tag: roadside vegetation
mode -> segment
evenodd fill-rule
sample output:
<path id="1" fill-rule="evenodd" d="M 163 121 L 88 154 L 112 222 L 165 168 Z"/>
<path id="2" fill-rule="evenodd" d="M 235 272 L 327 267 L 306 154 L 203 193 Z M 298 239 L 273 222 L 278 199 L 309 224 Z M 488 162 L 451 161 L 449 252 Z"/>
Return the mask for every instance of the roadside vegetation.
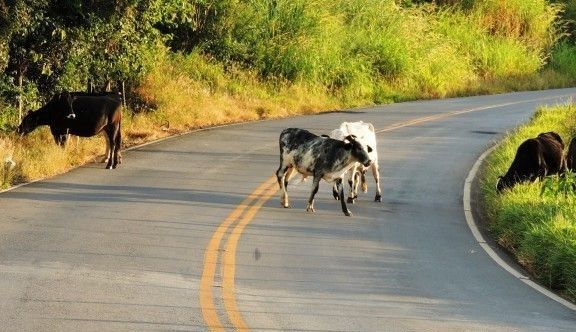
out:
<path id="1" fill-rule="evenodd" d="M 576 180 L 576 176 L 571 172 L 561 178 L 554 176 L 534 183 L 517 185 L 510 190 L 505 190 L 500 196 L 496 191 L 496 183 L 498 176 L 505 174 L 513 159 L 519 145 L 528 138 L 535 137 L 542 132 L 553 131 L 558 132 L 567 146 L 576 134 L 576 104 L 540 109 L 527 124 L 509 133 L 485 161 L 484 171 L 481 177 L 481 188 L 485 210 L 488 215 L 490 229 L 499 243 L 516 257 L 518 261 L 544 285 L 558 292 L 572 301 L 576 301 L 576 193 L 573 186 Z"/>
<path id="2" fill-rule="evenodd" d="M 13 0 L 0 3 L 0 158 L 14 161 L 15 165 L 2 180 L 1 187 L 55 174 L 92 159 L 104 151 L 102 138 L 84 139 L 63 151 L 53 146 L 47 130 L 40 130 L 23 139 L 15 138 L 13 131 L 23 113 L 38 108 L 54 93 L 65 90 L 116 90 L 125 92 L 127 105 L 122 122 L 126 146 L 189 130 L 219 124 L 313 113 L 334 109 L 426 98 L 435 98 L 572 86 L 576 83 L 576 45 L 569 29 L 576 7 L 573 1 L 515 0 L 418 1 L 414 0 L 262 0 L 246 1 L 218 0 L 69 1 Z"/>

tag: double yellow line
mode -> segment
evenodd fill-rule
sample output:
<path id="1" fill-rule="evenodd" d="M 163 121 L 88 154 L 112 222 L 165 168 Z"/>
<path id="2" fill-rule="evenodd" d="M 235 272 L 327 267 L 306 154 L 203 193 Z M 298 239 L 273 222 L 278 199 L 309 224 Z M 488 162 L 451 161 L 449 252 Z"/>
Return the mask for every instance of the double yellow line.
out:
<path id="1" fill-rule="evenodd" d="M 237 307 L 235 295 L 235 289 L 236 249 L 241 235 L 244 229 L 254 217 L 265 202 L 278 191 L 276 176 L 270 178 L 256 189 L 231 212 L 215 231 L 206 248 L 204 256 L 204 267 L 200 283 L 200 304 L 204 321 L 211 331 L 226 331 L 219 317 L 214 300 L 214 284 L 216 276 L 216 268 L 220 256 L 221 262 L 221 295 L 227 317 L 235 329 L 239 331 L 250 331 Z M 225 246 L 221 249 L 222 240 L 235 223 L 235 225 L 228 236 Z M 222 256 L 218 254 L 223 250 Z"/>
<path id="2" fill-rule="evenodd" d="M 203 317 L 206 324 L 211 331 L 225 331 L 214 302 L 214 293 L 217 265 L 220 257 L 221 263 L 221 297 L 227 319 L 237 331 L 250 331 L 237 306 L 235 292 L 236 249 L 240 238 L 243 231 L 266 201 L 279 190 L 275 176 L 270 178 L 258 187 L 231 212 L 215 231 L 206 248 L 204 256 L 204 266 L 200 284 L 200 303 Z M 498 104 L 448 112 L 441 113 L 396 123 L 375 132 L 382 133 L 417 124 L 434 121 L 462 114 L 498 108 L 506 106 L 567 97 L 572 96 L 572 93 L 560 96 L 539 98 Z M 229 232 L 225 246 L 221 248 L 222 239 Z"/>

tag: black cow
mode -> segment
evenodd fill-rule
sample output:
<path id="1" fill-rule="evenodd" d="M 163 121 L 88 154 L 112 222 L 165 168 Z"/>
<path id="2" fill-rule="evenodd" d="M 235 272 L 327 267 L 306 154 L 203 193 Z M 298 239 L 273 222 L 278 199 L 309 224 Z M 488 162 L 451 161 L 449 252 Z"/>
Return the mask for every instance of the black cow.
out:
<path id="1" fill-rule="evenodd" d="M 567 169 L 573 172 L 576 172 L 576 137 L 573 137 L 569 145 L 568 151 L 566 157 Z"/>
<path id="2" fill-rule="evenodd" d="M 509 169 L 505 175 L 500 177 L 497 183 L 497 190 L 500 194 L 504 189 L 513 187 L 517 183 L 528 181 L 531 182 L 539 178 L 541 179 L 547 175 L 563 173 L 566 165 L 563 156 L 564 143 L 559 135 L 553 131 L 539 134 L 536 138 L 531 138 L 524 141 L 518 148 L 514 159 Z"/>
<path id="3" fill-rule="evenodd" d="M 90 137 L 104 131 L 107 143 L 106 160 L 108 169 L 116 168 L 121 161 L 119 151 L 121 147 L 121 120 L 122 114 L 121 110 L 122 100 L 120 95 L 116 93 L 99 93 L 65 92 L 54 95 L 48 103 L 39 109 L 28 113 L 22 121 L 17 130 L 19 134 L 26 135 L 40 126 L 48 125 L 57 144 L 64 146 L 69 134 L 84 137 Z"/>
<path id="4" fill-rule="evenodd" d="M 355 136 L 349 135 L 343 140 L 338 140 L 323 136 L 318 136 L 306 130 L 293 128 L 283 130 L 279 138 L 280 152 L 280 165 L 276 173 L 278 183 L 282 191 L 281 204 L 286 208 L 290 207 L 287 192 L 287 187 L 290 176 L 294 170 L 305 176 L 313 175 L 312 192 L 308 202 L 307 211 L 314 212 L 314 197 L 318 190 L 319 184 L 321 179 L 331 182 L 336 182 L 340 195 L 340 199 L 343 213 L 347 216 L 352 216 L 351 212 L 347 209 L 342 184 L 342 175 L 357 162 L 367 167 L 372 163 L 368 154 L 372 149 L 356 140 Z"/>

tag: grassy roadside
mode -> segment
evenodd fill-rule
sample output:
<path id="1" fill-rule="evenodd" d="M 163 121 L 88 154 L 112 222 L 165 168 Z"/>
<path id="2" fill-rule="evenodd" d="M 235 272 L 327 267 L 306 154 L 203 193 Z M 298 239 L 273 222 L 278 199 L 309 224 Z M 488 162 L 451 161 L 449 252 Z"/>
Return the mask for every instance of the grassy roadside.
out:
<path id="1" fill-rule="evenodd" d="M 490 228 L 499 244 L 511 252 L 524 267 L 544 285 L 558 292 L 571 301 L 576 301 L 576 199 L 575 195 L 541 196 L 542 182 L 538 181 L 532 184 L 524 184 L 518 185 L 500 195 L 496 193 L 495 186 L 498 176 L 505 173 L 515 155 L 517 147 L 526 139 L 547 131 L 555 131 L 560 134 L 566 145 L 572 137 L 576 137 L 576 105 L 570 105 L 539 109 L 528 123 L 509 133 L 498 148 L 486 159 L 484 171 L 480 179 L 481 190 Z"/>
<path id="2" fill-rule="evenodd" d="M 132 23 L 139 22 L 137 18 L 150 20 L 141 45 L 130 39 L 112 37 L 113 42 L 126 41 L 127 55 L 91 63 L 81 47 L 95 46 L 83 38 L 99 32 L 83 25 L 61 35 L 77 52 L 71 52 L 66 59 L 53 59 L 58 70 L 49 75 L 45 70 L 28 70 L 23 93 L 27 109 L 37 109 L 50 95 L 47 87 L 81 91 L 94 71 L 132 81 L 130 92 L 132 109 L 125 110 L 123 124 L 124 145 L 129 146 L 197 128 L 229 123 L 316 113 L 328 110 L 420 99 L 453 97 L 573 86 L 576 82 L 576 45 L 566 38 L 562 13 L 566 6 L 542 0 L 473 0 L 455 6 L 440 0 L 438 5 L 426 1 L 360 0 L 352 2 L 341 0 L 215 1 L 216 7 L 204 8 L 204 1 L 190 3 L 177 0 L 170 6 L 133 8 L 120 16 L 132 37 L 140 33 Z M 14 96 L 18 89 L 9 69 L 0 80 L 0 158 L 15 160 L 16 167 L 1 179 L 0 187 L 54 175 L 87 161 L 104 152 L 103 138 L 85 139 L 63 151 L 53 145 L 51 137 L 45 128 L 22 140 L 12 134 L 18 115 Z M 186 19 L 162 10 L 171 9 L 178 13 L 187 8 L 199 21 Z M 104 22 L 107 31 L 116 31 L 113 26 Z M 140 68 L 137 76 L 130 70 L 134 66 Z M 15 29 L 13 37 L 26 31 Z M 112 70 L 104 65 L 121 66 Z M 124 47 L 114 47 L 119 53 Z"/>

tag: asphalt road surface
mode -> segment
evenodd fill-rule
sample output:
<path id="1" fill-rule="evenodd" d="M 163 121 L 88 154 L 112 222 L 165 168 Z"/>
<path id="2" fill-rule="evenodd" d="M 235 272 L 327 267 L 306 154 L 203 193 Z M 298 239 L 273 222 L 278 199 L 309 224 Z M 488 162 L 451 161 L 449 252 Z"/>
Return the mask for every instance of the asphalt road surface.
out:
<path id="1" fill-rule="evenodd" d="M 386 331 L 576 331 L 576 313 L 532 289 L 495 264 L 474 239 L 464 220 L 462 193 L 465 178 L 478 156 L 505 132 L 528 119 L 539 105 L 562 103 L 576 93 L 576 88 L 430 101 L 424 101 L 216 128 L 181 136 L 125 152 L 123 164 L 116 170 L 107 170 L 100 164 L 90 164 L 60 176 L 0 194 L 0 331 Z M 278 135 L 286 127 L 297 127 L 326 134 L 346 120 L 372 122 L 377 130 L 383 197 L 383 203 L 373 202 L 374 184 L 368 176 L 369 192 L 360 194 L 357 204 L 348 206 L 355 216 L 346 218 L 332 197 L 330 186 L 323 182 L 316 197 L 316 214 L 304 212 L 312 181 L 301 182 L 297 176 L 289 187 L 292 209 L 281 209 L 278 189 L 273 176 L 278 166 Z"/>

